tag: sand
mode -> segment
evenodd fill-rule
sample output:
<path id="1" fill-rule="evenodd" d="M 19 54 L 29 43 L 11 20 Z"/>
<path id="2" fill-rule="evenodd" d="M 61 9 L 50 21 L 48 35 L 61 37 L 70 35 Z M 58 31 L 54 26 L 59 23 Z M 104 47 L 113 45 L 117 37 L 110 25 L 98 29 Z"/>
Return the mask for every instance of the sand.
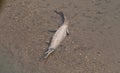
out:
<path id="1" fill-rule="evenodd" d="M 0 41 L 0 73 L 119 73 L 120 71 L 120 0 L 7 0 L 4 2 L 1 1 L 0 7 Z M 47 60 L 39 61 L 39 58 L 43 55 L 44 51 L 48 48 L 48 44 L 45 42 L 48 42 L 54 33 L 49 31 L 57 30 L 61 20 L 60 16 L 53 11 L 57 9 L 60 10 L 66 15 L 66 17 L 70 20 L 70 24 L 69 29 L 70 35 L 66 37 L 66 38 L 59 47 Z"/>

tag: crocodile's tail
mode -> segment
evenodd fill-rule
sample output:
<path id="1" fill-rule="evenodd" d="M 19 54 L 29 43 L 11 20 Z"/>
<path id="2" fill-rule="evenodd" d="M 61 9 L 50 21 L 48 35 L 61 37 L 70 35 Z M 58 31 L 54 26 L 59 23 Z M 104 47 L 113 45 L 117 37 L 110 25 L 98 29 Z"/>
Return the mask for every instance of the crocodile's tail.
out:
<path id="1" fill-rule="evenodd" d="M 55 10 L 54 12 L 60 15 L 62 19 L 62 23 L 60 24 L 68 24 L 68 20 L 66 16 L 65 16 L 63 12 Z"/>

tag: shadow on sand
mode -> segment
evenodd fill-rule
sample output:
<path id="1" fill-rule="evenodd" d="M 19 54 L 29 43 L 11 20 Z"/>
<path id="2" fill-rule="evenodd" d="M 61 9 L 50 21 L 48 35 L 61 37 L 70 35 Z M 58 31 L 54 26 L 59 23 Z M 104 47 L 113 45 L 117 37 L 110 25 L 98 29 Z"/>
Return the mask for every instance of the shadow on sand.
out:
<path id="1" fill-rule="evenodd" d="M 0 13 L 1 13 L 3 9 L 3 5 L 5 4 L 6 0 L 0 0 Z"/>

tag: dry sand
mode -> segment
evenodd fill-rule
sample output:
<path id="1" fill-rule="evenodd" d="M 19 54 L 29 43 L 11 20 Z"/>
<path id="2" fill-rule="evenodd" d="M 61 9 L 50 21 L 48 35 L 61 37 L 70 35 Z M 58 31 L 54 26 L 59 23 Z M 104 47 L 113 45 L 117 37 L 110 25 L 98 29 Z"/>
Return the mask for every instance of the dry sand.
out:
<path id="1" fill-rule="evenodd" d="M 0 73 L 120 73 L 120 0 L 7 0 L 3 3 L 5 4 L 0 4 L 1 8 L 0 15 Z M 70 24 L 69 28 L 70 34 L 64 41 L 60 47 L 55 51 L 55 53 L 48 58 L 47 61 L 39 61 L 40 56 L 43 55 L 44 51 L 47 49 L 48 45 L 46 42 L 47 40 L 48 42 L 54 33 L 49 32 L 49 30 L 57 30 L 59 24 L 61 19 L 60 16 L 55 13 L 54 12 L 55 9 L 58 9 L 64 12 L 64 13 L 68 18 L 70 20 Z"/>

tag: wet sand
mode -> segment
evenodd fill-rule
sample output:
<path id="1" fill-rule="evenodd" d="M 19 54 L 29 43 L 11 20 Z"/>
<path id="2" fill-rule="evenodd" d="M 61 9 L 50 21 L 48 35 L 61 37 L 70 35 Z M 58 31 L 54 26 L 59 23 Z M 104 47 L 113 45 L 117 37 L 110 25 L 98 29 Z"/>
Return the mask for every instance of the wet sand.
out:
<path id="1" fill-rule="evenodd" d="M 6 0 L 6 3 L 2 4 L 2 7 L 0 15 L 0 73 L 119 73 L 120 71 L 120 0 Z M 66 37 L 66 38 L 58 49 L 45 61 L 39 61 L 39 59 L 43 54 L 49 45 L 45 43 L 50 40 L 50 39 L 54 33 L 49 32 L 49 30 L 57 30 L 60 22 L 61 20 L 60 16 L 55 13 L 54 11 L 55 9 L 59 9 L 59 10 L 63 11 L 70 21 L 69 32 L 70 30 L 70 35 Z"/>

